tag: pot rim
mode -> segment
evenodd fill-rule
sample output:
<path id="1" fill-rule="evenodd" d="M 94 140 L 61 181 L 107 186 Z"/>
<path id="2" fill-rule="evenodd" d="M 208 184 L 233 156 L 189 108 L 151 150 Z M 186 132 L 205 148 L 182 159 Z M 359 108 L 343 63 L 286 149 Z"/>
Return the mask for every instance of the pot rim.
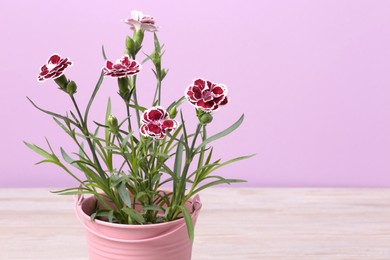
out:
<path id="1" fill-rule="evenodd" d="M 139 227 L 150 229 L 148 228 L 153 228 L 157 226 L 163 226 L 176 224 L 179 222 L 183 222 L 185 218 L 181 217 L 180 218 L 170 221 L 161 223 L 141 224 L 126 224 L 114 223 L 96 219 L 93 221 L 100 225 L 113 227 L 114 226 L 120 228 L 132 229 L 136 229 L 141 228 Z M 198 213 L 202 206 L 199 195 L 197 193 L 196 195 L 190 198 L 186 203 L 188 203 L 192 204 L 192 208 L 193 208 L 192 212 L 190 213 L 191 217 L 195 216 Z M 96 198 L 92 196 L 85 198 L 84 196 L 82 197 L 76 198 L 77 201 L 76 206 L 76 213 L 81 212 L 83 218 L 89 221 L 90 221 L 90 215 L 84 212 L 82 206 L 85 201 Z"/>

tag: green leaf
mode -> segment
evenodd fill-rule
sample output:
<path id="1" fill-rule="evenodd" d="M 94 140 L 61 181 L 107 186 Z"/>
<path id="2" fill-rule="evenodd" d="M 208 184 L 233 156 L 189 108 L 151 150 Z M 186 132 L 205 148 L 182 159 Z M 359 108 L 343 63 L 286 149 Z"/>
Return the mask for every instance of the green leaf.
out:
<path id="1" fill-rule="evenodd" d="M 224 180 L 219 180 L 208 183 L 204 185 L 199 188 L 198 188 L 191 194 L 193 195 L 203 190 L 212 186 L 223 184 L 237 183 L 242 182 L 246 182 L 246 180 L 234 179 L 222 179 Z"/>
<path id="2" fill-rule="evenodd" d="M 171 103 L 166 110 L 168 111 L 174 107 L 175 105 L 176 107 L 176 108 L 180 106 L 186 99 L 184 95 L 183 97 L 182 97 L 178 100 Z"/>
<path id="3" fill-rule="evenodd" d="M 190 241 L 193 241 L 194 239 L 194 228 L 191 216 L 187 209 L 183 206 L 182 205 L 178 207 L 181 211 L 184 217 L 186 224 L 188 234 Z"/>
<path id="4" fill-rule="evenodd" d="M 235 162 L 246 159 L 250 158 L 256 155 L 257 154 L 250 154 L 252 155 L 243 156 L 232 159 L 227 161 L 220 164 L 212 170 L 215 170 L 222 167 Z"/>
<path id="5" fill-rule="evenodd" d="M 114 215 L 114 211 L 112 210 L 104 209 L 102 210 L 98 210 L 94 213 L 92 214 L 90 220 L 91 218 L 91 222 L 92 221 L 98 217 L 105 217 L 109 220 L 108 221 L 112 223 L 113 221 Z"/>
<path id="6" fill-rule="evenodd" d="M 93 191 L 83 187 L 73 187 L 75 188 L 70 188 L 59 190 L 53 191 L 49 191 L 52 193 L 62 195 L 69 195 L 86 194 L 91 194 L 95 193 Z M 73 192 L 75 194 L 70 194 L 69 192 Z"/>
<path id="7" fill-rule="evenodd" d="M 80 129 L 80 127 L 76 122 L 72 120 L 67 117 L 61 115 L 47 110 L 45 110 L 39 107 L 28 97 L 27 98 L 35 108 L 36 108 L 42 112 L 58 118 L 62 119 L 66 122 L 70 122 L 71 123 Z"/>
<path id="8" fill-rule="evenodd" d="M 120 185 L 117 188 L 119 195 L 119 196 L 124 203 L 124 204 L 130 208 L 132 207 L 131 202 L 130 196 L 126 188 L 126 182 L 124 181 L 122 181 Z"/>
<path id="9" fill-rule="evenodd" d="M 178 145 L 177 145 L 175 161 L 174 162 L 174 171 L 173 171 L 176 177 L 179 178 L 181 174 L 183 153 L 183 134 L 180 139 L 180 141 Z"/>
<path id="10" fill-rule="evenodd" d="M 95 97 L 98 92 L 103 81 L 104 75 L 104 71 L 102 70 L 99 78 L 92 95 L 88 103 L 87 107 L 85 111 L 84 120 L 84 122 L 87 122 L 87 120 L 91 106 Z"/>
<path id="11" fill-rule="evenodd" d="M 148 60 L 152 60 L 151 59 L 150 55 L 146 54 L 144 51 L 143 53 L 146 57 L 141 63 L 141 65 L 145 64 Z"/>
<path id="12" fill-rule="evenodd" d="M 23 141 L 25 145 L 38 154 L 48 159 L 53 159 L 53 158 L 52 154 L 49 153 L 45 150 L 35 145 L 28 143 L 24 141 Z"/>
<path id="13" fill-rule="evenodd" d="M 111 114 L 111 101 L 109 97 L 108 99 L 106 111 L 105 121 L 105 125 L 108 125 L 108 119 Z M 110 137 L 110 132 L 109 127 L 105 127 L 105 133 L 106 147 L 109 143 Z"/>
<path id="14" fill-rule="evenodd" d="M 187 178 L 188 179 L 197 174 L 204 171 L 205 169 L 206 171 L 213 168 L 214 167 L 219 165 L 218 162 L 220 161 L 216 161 L 216 162 L 210 164 L 206 164 L 198 168 L 190 174 Z"/>
<path id="15" fill-rule="evenodd" d="M 159 54 L 161 50 L 161 47 L 156 33 L 154 31 L 154 42 L 155 48 L 157 53 Z"/>
<path id="16" fill-rule="evenodd" d="M 130 219 L 140 224 L 144 224 L 145 223 L 145 219 L 144 218 L 139 212 L 134 209 L 130 208 L 125 208 L 125 207 L 121 209 L 124 213 L 128 215 Z"/>
<path id="17" fill-rule="evenodd" d="M 81 170 L 81 168 L 77 165 L 78 164 L 74 162 L 76 161 L 72 159 L 65 151 L 61 146 L 60 148 L 62 156 L 65 161 L 73 166 L 78 169 Z"/>
<path id="18" fill-rule="evenodd" d="M 106 53 L 105 52 L 104 45 L 102 45 L 102 53 L 104 60 L 107 60 Z"/>
<path id="19" fill-rule="evenodd" d="M 242 123 L 244 119 L 244 113 L 235 123 L 223 131 L 212 136 L 203 141 L 195 151 L 195 153 L 199 151 L 201 148 L 205 146 L 209 143 L 225 136 L 229 134 L 238 128 Z"/>
<path id="20" fill-rule="evenodd" d="M 139 201 L 141 200 L 141 198 L 147 195 L 146 192 L 140 191 L 142 192 L 139 192 L 136 196 L 136 200 Z"/>
<path id="21" fill-rule="evenodd" d="M 152 211 L 157 211 L 165 213 L 165 211 L 161 206 L 155 205 L 150 205 L 142 207 L 143 211 L 151 210 Z"/>
<path id="22" fill-rule="evenodd" d="M 168 131 L 167 134 L 169 138 L 170 138 L 166 146 L 165 151 L 166 155 L 170 150 L 170 148 L 173 143 L 176 139 L 180 132 L 183 126 L 183 124 L 181 124 L 175 131 L 173 135 L 171 135 Z"/>
<path id="23" fill-rule="evenodd" d="M 147 110 L 147 108 L 145 107 L 133 104 L 128 104 L 128 106 L 132 108 L 140 111 L 143 112 Z"/>
<path id="24" fill-rule="evenodd" d="M 123 150 L 126 146 L 126 145 L 131 137 L 132 137 L 133 133 L 129 133 L 125 138 L 123 138 L 121 142 L 120 146 Z"/>
<path id="25" fill-rule="evenodd" d="M 60 122 L 57 118 L 53 117 L 53 119 L 65 132 L 71 136 L 72 136 L 71 132 L 70 131 L 66 126 L 65 128 L 65 125 Z"/>

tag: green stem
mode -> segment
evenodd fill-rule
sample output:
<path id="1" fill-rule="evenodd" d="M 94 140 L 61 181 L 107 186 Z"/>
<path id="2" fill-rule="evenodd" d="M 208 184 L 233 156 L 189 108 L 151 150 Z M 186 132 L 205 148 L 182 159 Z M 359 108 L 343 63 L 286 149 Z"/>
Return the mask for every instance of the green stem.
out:
<path id="1" fill-rule="evenodd" d="M 138 107 L 139 105 L 137 97 L 136 80 L 137 75 L 135 75 L 131 77 L 132 86 L 130 87 L 134 88 L 133 93 L 134 104 Z M 138 127 L 142 126 L 141 125 L 140 112 L 137 108 L 136 111 L 136 112 Z"/>
<path id="2" fill-rule="evenodd" d="M 157 84 L 156 89 L 153 100 L 153 106 L 157 101 L 157 105 L 161 106 L 161 81 L 158 77 L 157 79 Z"/>
<path id="3" fill-rule="evenodd" d="M 186 199 L 185 193 L 186 183 L 188 171 L 194 157 L 194 154 L 193 154 L 196 141 L 202 127 L 202 124 L 198 124 L 197 127 L 191 146 L 191 147 L 188 153 L 186 153 L 185 163 L 179 183 L 179 190 L 177 194 L 178 198 L 177 197 L 175 201 L 177 205 L 184 205 Z M 180 210 L 176 210 L 171 214 L 172 220 L 176 218 L 180 212 Z"/>
<path id="4" fill-rule="evenodd" d="M 201 150 L 199 157 L 197 168 L 198 169 L 202 167 L 203 167 L 204 157 L 205 151 L 205 147 L 202 147 Z M 198 175 L 200 174 L 196 174 L 192 185 L 190 190 L 187 195 L 186 199 L 187 199 L 192 196 L 192 193 L 196 187 L 198 179 Z M 204 142 L 207 138 L 206 124 L 205 124 L 201 127 L 203 128 L 202 137 L 202 141 Z"/>
<path id="5" fill-rule="evenodd" d="M 161 79 L 159 79 L 158 82 L 158 104 L 160 107 L 161 101 Z"/>
<path id="6" fill-rule="evenodd" d="M 87 142 L 90 148 L 91 152 L 93 156 L 94 161 L 98 168 L 100 176 L 103 178 L 105 178 L 105 173 L 99 161 L 94 148 L 90 139 L 90 134 L 88 130 L 87 124 L 84 121 L 78 106 L 73 94 L 69 94 L 73 103 L 80 118 L 80 123 L 81 121 L 83 133 L 86 137 Z"/>
<path id="7" fill-rule="evenodd" d="M 125 102 L 127 114 L 128 120 L 128 130 L 130 134 L 132 131 L 131 119 L 129 103 Z"/>
<path id="8" fill-rule="evenodd" d="M 121 147 L 121 153 L 129 167 L 129 170 L 132 171 L 132 167 L 125 153 L 124 154 L 124 150 L 123 152 Z M 120 147 L 121 145 L 121 143 L 123 139 L 119 134 L 117 136 L 117 140 L 119 144 Z"/>

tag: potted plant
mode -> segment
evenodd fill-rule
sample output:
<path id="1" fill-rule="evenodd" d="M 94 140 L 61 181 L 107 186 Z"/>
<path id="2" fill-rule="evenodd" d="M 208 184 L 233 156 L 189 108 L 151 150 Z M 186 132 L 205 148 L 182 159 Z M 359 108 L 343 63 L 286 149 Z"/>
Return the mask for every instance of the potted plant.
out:
<path id="1" fill-rule="evenodd" d="M 63 195 L 73 195 L 77 197 L 76 212 L 80 221 L 87 231 L 90 259 L 149 259 L 171 259 L 180 260 L 191 259 L 192 242 L 194 237 L 194 227 L 201 205 L 198 194 L 201 190 L 217 185 L 244 181 L 236 179 L 228 179 L 211 174 L 216 170 L 231 163 L 251 157 L 247 156 L 238 157 L 224 162 L 213 159 L 213 150 L 210 143 L 229 134 L 240 126 L 245 116 L 240 117 L 235 123 L 221 132 L 208 136 L 207 127 L 213 120 L 213 113 L 228 103 L 227 90 L 225 85 L 198 78 L 193 81 L 185 90 L 185 94 L 172 102 L 165 109 L 162 105 L 162 83 L 169 71 L 161 66 L 162 57 L 164 52 L 156 34 L 158 28 L 153 18 L 138 11 L 132 11 L 131 18 L 123 21 L 131 27 L 134 35 L 126 37 L 125 56 L 113 62 L 107 58 L 103 49 L 105 64 L 95 88 L 83 112 L 76 100 L 77 84 L 65 76 L 65 71 L 72 65 L 72 61 L 57 54 L 51 55 L 46 64 L 42 66 L 38 76 L 38 82 L 53 80 L 72 101 L 74 108 L 64 115 L 43 109 L 29 99 L 35 108 L 53 117 L 54 121 L 62 128 L 78 149 L 72 153 L 66 152 L 64 148 L 60 148 L 60 156 L 55 153 L 47 140 L 48 149 L 44 149 L 36 145 L 25 142 L 28 147 L 45 158 L 40 163 L 51 163 L 58 166 L 77 181 L 78 186 L 54 192 Z M 118 81 L 118 93 L 123 101 L 127 117 L 119 121 L 111 112 L 111 102 L 109 98 L 104 121 L 91 124 L 89 120 L 89 113 L 105 77 Z M 157 82 L 157 86 L 150 106 L 144 106 L 138 102 L 137 76 L 145 62 L 153 62 L 153 73 Z M 185 123 L 183 114 L 179 108 L 186 101 L 195 108 L 194 114 L 199 120 L 194 133 L 190 133 Z M 142 64 L 136 60 L 141 49 L 145 32 L 152 32 L 154 36 L 154 49 L 151 54 L 146 56 Z"/>

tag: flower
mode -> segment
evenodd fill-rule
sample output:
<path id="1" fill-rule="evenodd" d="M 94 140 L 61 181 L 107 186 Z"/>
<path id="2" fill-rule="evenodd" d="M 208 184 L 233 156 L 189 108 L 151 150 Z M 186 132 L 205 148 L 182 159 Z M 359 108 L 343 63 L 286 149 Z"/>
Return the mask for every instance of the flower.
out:
<path id="1" fill-rule="evenodd" d="M 129 28 L 136 31 L 140 29 L 144 31 L 156 32 L 158 30 L 158 26 L 154 24 L 156 23 L 155 22 L 154 18 L 148 15 L 144 15 L 141 11 L 133 10 L 131 13 L 131 18 L 125 19 L 124 18 L 123 22 L 131 26 Z"/>
<path id="2" fill-rule="evenodd" d="M 55 79 L 61 76 L 66 68 L 70 66 L 72 66 L 72 62 L 67 58 L 62 58 L 57 54 L 52 54 L 48 60 L 46 64 L 41 67 L 41 71 L 38 76 L 38 82 L 42 82 L 49 79 Z"/>
<path id="3" fill-rule="evenodd" d="M 185 95 L 188 101 L 197 108 L 205 112 L 209 112 L 214 111 L 219 109 L 219 107 L 228 103 L 227 93 L 228 91 L 225 85 L 221 84 L 213 83 L 200 78 L 195 80 L 194 80 L 193 84 L 188 87 L 186 91 Z"/>
<path id="4" fill-rule="evenodd" d="M 156 139 L 163 139 L 165 136 L 167 131 L 169 132 L 173 130 L 177 127 L 177 122 L 169 117 L 168 113 L 163 107 L 157 106 L 158 107 L 153 107 L 147 110 L 143 114 L 142 121 L 143 123 L 140 129 L 141 134 L 144 136 L 152 137 Z"/>
<path id="5" fill-rule="evenodd" d="M 108 60 L 107 60 L 104 68 L 104 75 L 113 77 L 118 78 L 135 75 L 136 74 L 140 71 L 141 67 L 141 66 L 136 60 L 132 60 L 129 56 L 126 55 L 119 59 L 114 63 Z"/>

